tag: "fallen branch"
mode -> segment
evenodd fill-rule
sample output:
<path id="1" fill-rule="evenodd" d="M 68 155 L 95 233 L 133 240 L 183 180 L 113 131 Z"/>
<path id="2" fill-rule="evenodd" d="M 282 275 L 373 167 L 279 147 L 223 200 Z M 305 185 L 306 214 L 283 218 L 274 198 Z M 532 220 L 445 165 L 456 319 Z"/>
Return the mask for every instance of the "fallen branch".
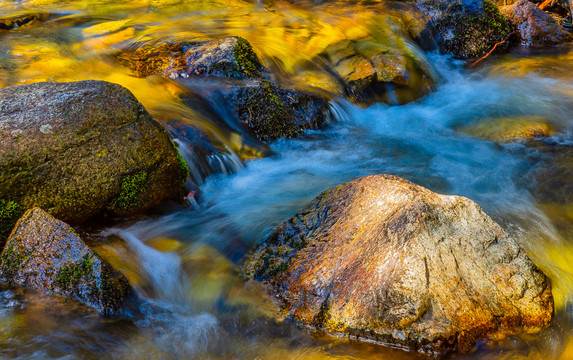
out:
<path id="1" fill-rule="evenodd" d="M 474 62 L 470 67 L 471 68 L 473 67 L 493 53 L 497 46 L 501 45 L 507 42 L 511 36 L 515 34 L 515 31 L 514 31 L 510 33 L 509 33 L 506 38 L 502 41 L 495 44 L 491 50 L 485 55 L 479 59 Z"/>

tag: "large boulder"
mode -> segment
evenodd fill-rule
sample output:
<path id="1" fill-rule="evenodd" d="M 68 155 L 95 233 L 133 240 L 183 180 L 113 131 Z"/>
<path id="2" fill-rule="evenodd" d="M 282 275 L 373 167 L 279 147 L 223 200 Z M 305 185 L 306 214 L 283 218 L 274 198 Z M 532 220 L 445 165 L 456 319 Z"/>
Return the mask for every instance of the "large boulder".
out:
<path id="1" fill-rule="evenodd" d="M 56 219 L 39 208 L 34 208 L 27 211 L 17 224 L 0 256 L 0 284 L 9 286 L 28 287 L 50 294 L 54 294 L 77 300 L 95 309 L 105 316 L 118 316 L 127 301 L 134 298 L 134 294 L 126 278 L 115 270 L 96 253 L 89 249 L 72 227 L 65 223 Z"/>
<path id="2" fill-rule="evenodd" d="M 271 79 L 270 73 L 262 65 L 248 42 L 240 37 L 226 37 L 221 39 L 202 42 L 167 40 L 137 43 L 118 55 L 118 59 L 129 67 L 135 76 L 157 75 L 178 80 L 191 88 L 199 87 L 203 90 L 215 89 L 214 96 L 222 97 L 221 101 L 251 135 L 264 142 L 272 141 L 284 137 L 294 137 L 308 129 L 317 129 L 324 124 L 329 107 L 327 99 L 312 93 L 284 88 Z M 210 77 L 210 82 L 200 83 L 194 81 L 206 76 Z"/>
<path id="3" fill-rule="evenodd" d="M 550 16 L 542 10 L 535 4 L 527 0 L 520 0 L 510 6 L 505 6 L 501 8 L 501 12 L 514 24 L 517 34 L 520 40 L 521 45 L 532 47 L 545 47 L 559 45 L 572 39 L 571 35 Z"/>
<path id="4" fill-rule="evenodd" d="M 10 87 L 0 89 L 0 201 L 0 205 L 9 204 L 12 208 L 27 209 L 37 205 L 65 222 L 79 223 L 92 216 L 105 211 L 115 215 L 127 215 L 141 211 L 179 194 L 187 175 L 186 168 L 163 127 L 151 118 L 147 111 L 128 90 L 118 85 L 100 81 L 83 81 L 68 83 L 41 83 Z"/>
<path id="5" fill-rule="evenodd" d="M 506 40 L 511 31 L 511 26 L 499 11 L 496 5 L 487 0 L 420 0 L 417 5 L 431 18 L 442 41 L 445 52 L 453 54 L 456 58 L 465 59 L 476 58 L 484 55 L 490 51 L 496 43 Z"/>
<path id="6" fill-rule="evenodd" d="M 376 175 L 362 178 L 326 190 L 288 221 L 276 228 L 265 240 L 246 264 L 246 273 L 253 278 L 266 283 L 281 302 L 286 314 L 306 326 L 424 351 L 443 352 L 450 350 L 467 350 L 479 340 L 524 331 L 530 333 L 537 332 L 549 323 L 553 314 L 553 301 L 549 279 L 530 261 L 523 249 L 476 204 L 467 198 L 437 194 L 403 179 L 388 175 Z"/>

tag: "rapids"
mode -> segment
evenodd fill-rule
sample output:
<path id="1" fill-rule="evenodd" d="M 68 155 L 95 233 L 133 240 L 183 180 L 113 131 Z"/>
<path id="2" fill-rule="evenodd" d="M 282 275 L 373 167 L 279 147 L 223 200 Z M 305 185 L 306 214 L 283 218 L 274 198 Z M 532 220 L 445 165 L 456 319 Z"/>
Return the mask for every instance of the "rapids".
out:
<path id="1" fill-rule="evenodd" d="M 363 108 L 339 97 L 332 100 L 329 123 L 325 130 L 307 132 L 300 138 L 272 142 L 270 149 L 241 133 L 223 117 L 225 103 L 199 103 L 221 117 L 215 119 L 179 100 L 179 95 L 188 91 L 184 84 L 158 78 L 138 79 L 109 59 L 118 48 L 143 38 L 169 36 L 202 39 L 234 34 L 248 38 L 267 66 L 286 79 L 296 76 L 298 60 L 311 60 L 322 44 L 336 38 L 370 37 L 403 46 L 411 45 L 398 34 L 372 25 L 385 17 L 360 10 L 362 5 L 350 5 L 339 12 L 334 5 L 296 7 L 283 3 L 224 1 L 68 1 L 36 0 L 17 2 L 0 0 L 0 14 L 41 14 L 42 28 L 26 27 L 0 36 L 0 86 L 49 80 L 66 81 L 92 78 L 116 82 L 128 87 L 159 121 L 178 119 L 203 129 L 220 152 L 209 155 L 207 165 L 213 174 L 208 175 L 185 150 L 186 138 L 175 139 L 191 170 L 191 182 L 200 196 L 189 198 L 190 206 L 169 206 L 141 220 L 117 222 L 94 237 L 93 247 L 127 276 L 145 302 L 133 311 L 131 320 L 109 321 L 73 304 L 22 290 L 0 291 L 0 358 L 13 359 L 207 359 L 416 359 L 424 356 L 382 346 L 306 332 L 286 319 L 276 319 L 276 306 L 255 286 L 240 279 L 241 260 L 268 233 L 326 188 L 364 175 L 384 173 L 401 176 L 438 192 L 465 196 L 477 202 L 525 247 L 529 255 L 552 279 L 557 311 L 552 327 L 535 336 L 517 337 L 479 345 L 473 353 L 451 358 L 569 359 L 573 354 L 573 217 L 570 204 L 555 201 L 555 196 L 537 190 L 552 173 L 542 171 L 552 163 L 554 152 L 517 143 L 501 144 L 470 135 L 464 129 L 488 119 L 521 115 L 546 117 L 556 132 L 544 145 L 565 151 L 573 146 L 573 51 L 565 50 L 558 53 L 514 53 L 489 59 L 472 70 L 447 56 L 435 54 L 422 55 L 438 81 L 432 93 L 414 102 L 401 106 L 378 103 Z M 573 168 L 572 150 L 565 154 L 568 166 Z"/>

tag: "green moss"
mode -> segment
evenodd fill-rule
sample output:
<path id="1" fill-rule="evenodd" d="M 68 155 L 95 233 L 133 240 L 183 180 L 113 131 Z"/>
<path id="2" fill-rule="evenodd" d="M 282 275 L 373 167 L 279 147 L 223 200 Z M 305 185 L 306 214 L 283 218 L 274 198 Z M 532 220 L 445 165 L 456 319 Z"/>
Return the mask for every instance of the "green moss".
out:
<path id="1" fill-rule="evenodd" d="M 75 288 L 79 283 L 82 278 L 87 276 L 92 273 L 93 269 L 93 254 L 87 253 L 80 262 L 68 267 L 68 266 L 63 267 L 59 269 L 56 275 L 56 285 L 60 287 L 65 290 L 69 290 Z"/>
<path id="2" fill-rule="evenodd" d="M 0 265 L 0 269 L 3 274 L 10 280 L 17 272 L 20 269 L 27 258 L 27 256 L 16 250 L 11 246 L 5 248 L 2 254 Z"/>
<path id="3" fill-rule="evenodd" d="M 455 36 L 445 41 L 445 50 L 456 55 L 456 57 L 467 59 L 480 57 L 489 51 L 495 43 L 503 41 L 511 31 L 511 27 L 509 23 L 501 13 L 496 5 L 489 1 L 484 1 L 484 15 L 469 16 L 464 13 L 463 6 L 459 3 L 450 5 L 446 8 L 441 8 L 447 15 L 436 23 L 436 28 L 442 33 L 447 33 L 451 31 Z"/>
<path id="4" fill-rule="evenodd" d="M 24 210 L 21 205 L 16 202 L 9 200 L 4 199 L 0 199 L 0 243 L 2 243 L 9 235 L 20 216 L 23 214 Z"/>
<path id="5" fill-rule="evenodd" d="M 264 141 L 271 141 L 283 137 L 291 137 L 301 132 L 295 120 L 295 115 L 291 109 L 287 107 L 283 99 L 284 96 L 279 88 L 271 82 L 263 80 L 258 88 L 246 88 L 245 91 L 239 99 L 240 103 L 238 111 L 241 115 L 241 119 L 258 138 Z"/>
<path id="6" fill-rule="evenodd" d="M 190 172 L 187 164 L 185 160 L 179 152 L 178 148 L 172 140 L 172 143 L 176 151 L 178 164 L 179 168 L 179 172 L 182 178 L 184 183 L 188 177 Z"/>
<path id="7" fill-rule="evenodd" d="M 242 69 L 245 73 L 251 76 L 255 76 L 259 74 L 262 66 L 259 61 L 250 44 L 244 39 L 239 37 L 237 40 L 237 44 L 234 50 L 234 56 L 237 63 Z"/>
<path id="8" fill-rule="evenodd" d="M 111 207 L 117 210 L 124 210 L 136 207 L 140 205 L 139 195 L 146 190 L 149 180 L 147 172 L 143 171 L 136 174 L 125 176 L 122 181 L 120 193 L 111 203 Z"/>

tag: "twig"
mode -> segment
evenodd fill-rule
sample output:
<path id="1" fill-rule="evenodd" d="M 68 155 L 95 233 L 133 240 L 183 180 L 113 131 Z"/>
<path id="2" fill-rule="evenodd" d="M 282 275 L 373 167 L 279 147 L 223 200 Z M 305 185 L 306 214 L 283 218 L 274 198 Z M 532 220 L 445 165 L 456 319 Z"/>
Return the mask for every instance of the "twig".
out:
<path id="1" fill-rule="evenodd" d="M 501 45 L 507 42 L 510 37 L 511 36 L 515 34 L 515 31 L 514 31 L 510 33 L 509 33 L 506 38 L 502 41 L 495 44 L 491 50 L 485 55 L 473 63 L 470 67 L 471 68 L 473 67 L 493 53 L 497 46 Z"/>

